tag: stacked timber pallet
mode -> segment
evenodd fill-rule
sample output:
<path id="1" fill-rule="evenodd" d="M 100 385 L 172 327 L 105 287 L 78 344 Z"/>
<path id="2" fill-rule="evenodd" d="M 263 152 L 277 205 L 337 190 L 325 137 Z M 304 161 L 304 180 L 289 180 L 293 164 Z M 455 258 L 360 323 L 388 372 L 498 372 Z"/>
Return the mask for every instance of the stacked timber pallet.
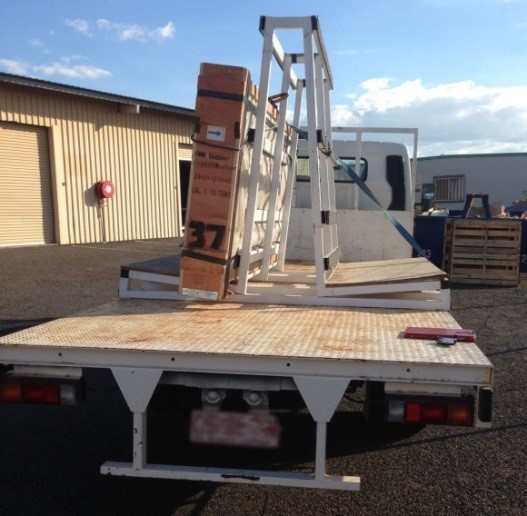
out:
<path id="1" fill-rule="evenodd" d="M 516 286 L 519 281 L 519 263 L 522 221 L 499 219 L 447 219 L 445 226 L 443 262 L 443 268 L 448 274 L 452 283 L 471 283 L 510 286 Z"/>

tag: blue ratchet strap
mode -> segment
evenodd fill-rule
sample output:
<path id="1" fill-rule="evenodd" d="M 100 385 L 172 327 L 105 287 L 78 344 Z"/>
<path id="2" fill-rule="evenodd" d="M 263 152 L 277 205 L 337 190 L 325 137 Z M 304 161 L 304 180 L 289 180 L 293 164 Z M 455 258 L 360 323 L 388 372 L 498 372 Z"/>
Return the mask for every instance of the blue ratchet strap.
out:
<path id="1" fill-rule="evenodd" d="M 360 177 L 352 168 L 339 158 L 335 156 L 333 156 L 339 166 L 345 169 L 349 175 L 354 181 L 369 198 L 382 210 L 384 214 L 392 224 L 412 247 L 416 252 L 418 257 L 425 256 L 425 252 L 409 232 L 386 210 L 381 205 L 373 193 Z M 290 125 L 293 130 L 298 133 L 300 139 L 308 140 L 308 132 L 294 126 Z"/>
<path id="2" fill-rule="evenodd" d="M 398 222 L 393 215 L 383 208 L 373 193 L 360 177 L 360 176 L 355 173 L 351 166 L 347 165 L 344 161 L 337 157 L 334 157 L 338 165 L 345 169 L 350 176 L 354 181 L 369 198 L 382 210 L 384 214 L 403 237 L 412 247 L 416 252 L 418 257 L 425 256 L 425 253 L 418 243 L 409 232 L 405 229 L 403 225 Z"/>

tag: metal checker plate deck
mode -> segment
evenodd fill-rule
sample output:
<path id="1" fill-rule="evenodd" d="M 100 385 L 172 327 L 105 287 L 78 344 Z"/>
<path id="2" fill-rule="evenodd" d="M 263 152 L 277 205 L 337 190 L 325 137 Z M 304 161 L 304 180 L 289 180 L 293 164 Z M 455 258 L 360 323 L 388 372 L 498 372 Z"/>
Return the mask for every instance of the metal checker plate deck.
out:
<path id="1" fill-rule="evenodd" d="M 138 300 L 127 300 L 114 302 L 70 317 L 60 319 L 0 338 L 0 363 L 4 346 L 19 346 L 104 350 L 142 351 L 261 357 L 281 357 L 462 365 L 489 367 L 490 363 L 474 343 L 461 343 L 447 348 L 439 346 L 435 341 L 403 338 L 404 330 L 409 326 L 421 325 L 431 327 L 460 328 L 448 312 L 385 309 L 339 308 L 332 307 L 257 305 L 230 303 L 214 303 Z"/>

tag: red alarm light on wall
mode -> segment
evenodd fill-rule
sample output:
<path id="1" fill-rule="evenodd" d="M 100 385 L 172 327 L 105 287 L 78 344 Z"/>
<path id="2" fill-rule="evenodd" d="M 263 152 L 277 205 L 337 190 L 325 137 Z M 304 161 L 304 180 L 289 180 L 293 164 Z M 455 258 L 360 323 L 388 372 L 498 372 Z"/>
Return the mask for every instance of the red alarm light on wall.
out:
<path id="1" fill-rule="evenodd" d="M 98 196 L 102 199 L 110 199 L 114 196 L 115 192 L 115 187 L 112 181 L 99 181 L 96 185 L 96 192 Z"/>

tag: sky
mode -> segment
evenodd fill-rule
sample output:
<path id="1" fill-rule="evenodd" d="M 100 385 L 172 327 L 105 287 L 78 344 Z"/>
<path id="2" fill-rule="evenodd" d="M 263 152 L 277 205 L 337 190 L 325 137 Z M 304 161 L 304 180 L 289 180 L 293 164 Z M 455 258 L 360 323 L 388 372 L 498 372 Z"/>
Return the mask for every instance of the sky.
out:
<path id="1" fill-rule="evenodd" d="M 527 152 L 527 0 L 261 0 L 202 0 L 2 0 L 0 7 L 0 71 L 30 77 L 194 109 L 200 63 L 205 62 L 242 66 L 250 69 L 252 80 L 258 84 L 263 42 L 259 29 L 259 16 L 318 16 L 334 81 L 334 88 L 330 95 L 332 124 L 336 126 L 415 127 L 419 129 L 419 156 L 477 153 Z M 287 52 L 301 52 L 301 38 L 289 30 L 277 34 Z"/>

